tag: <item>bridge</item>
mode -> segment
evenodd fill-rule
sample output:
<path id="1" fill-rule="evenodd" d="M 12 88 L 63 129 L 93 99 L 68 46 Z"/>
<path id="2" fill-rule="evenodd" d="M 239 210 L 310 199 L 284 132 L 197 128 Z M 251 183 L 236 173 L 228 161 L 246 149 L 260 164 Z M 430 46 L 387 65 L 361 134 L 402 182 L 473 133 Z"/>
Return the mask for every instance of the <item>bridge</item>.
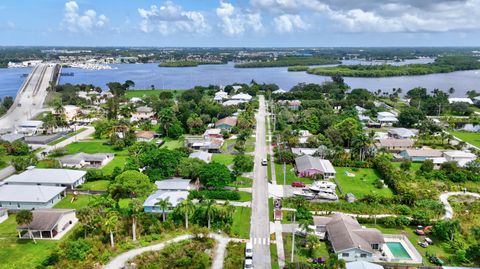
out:
<path id="1" fill-rule="evenodd" d="M 43 64 L 43 63 L 35 66 L 22 85 L 19 90 L 13 104 L 4 116 L 0 117 L 0 129 L 7 130 L 15 130 L 18 126 L 20 124 L 34 117 L 41 112 L 45 111 L 44 104 L 45 99 L 47 96 L 47 90 L 51 81 L 57 82 L 60 67 L 55 64 Z"/>

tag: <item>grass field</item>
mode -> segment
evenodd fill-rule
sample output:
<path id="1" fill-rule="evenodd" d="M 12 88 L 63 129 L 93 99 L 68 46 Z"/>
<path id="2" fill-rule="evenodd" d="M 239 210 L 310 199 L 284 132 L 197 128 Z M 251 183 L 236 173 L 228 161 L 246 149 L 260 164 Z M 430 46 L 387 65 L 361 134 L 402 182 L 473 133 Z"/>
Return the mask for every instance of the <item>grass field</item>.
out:
<path id="1" fill-rule="evenodd" d="M 60 241 L 54 241 L 38 240 L 36 245 L 32 240 L 18 239 L 18 235 L 16 227 L 15 215 L 10 215 L 6 221 L 0 224 L 0 269 L 23 268 L 36 268 L 43 260 L 47 258 L 52 251 L 57 247 Z"/>
<path id="2" fill-rule="evenodd" d="M 294 182 L 305 182 L 303 183 L 309 184 L 313 182 L 313 180 L 309 178 L 301 178 L 297 177 L 294 170 L 292 165 L 287 163 L 286 168 L 286 185 L 290 185 Z M 277 183 L 278 184 L 283 186 L 284 180 L 283 164 L 279 164 L 275 163 L 275 171 Z"/>
<path id="3" fill-rule="evenodd" d="M 183 147 L 184 145 L 184 140 L 181 138 L 176 140 L 172 139 L 164 138 L 164 144 L 160 147 L 163 148 L 170 149 L 170 150 Z"/>
<path id="4" fill-rule="evenodd" d="M 232 182 L 229 186 L 241 188 L 247 188 L 252 187 L 252 180 L 251 178 L 243 177 L 237 177 L 236 181 Z"/>
<path id="5" fill-rule="evenodd" d="M 122 169 L 124 168 L 126 160 L 127 160 L 128 156 L 122 155 L 117 155 L 117 156 L 101 169 L 103 171 L 104 175 L 111 175 L 115 167 L 119 167 Z"/>
<path id="6" fill-rule="evenodd" d="M 353 171 L 351 167 L 335 167 L 337 174 L 336 176 L 337 180 L 340 184 L 344 194 L 353 193 L 357 199 L 363 197 L 368 194 L 374 194 L 386 197 L 392 197 L 393 195 L 392 191 L 388 188 L 384 188 L 380 189 L 375 186 L 375 182 L 380 178 L 376 170 L 369 168 L 360 168 L 359 167 L 357 171 Z M 349 177 L 344 173 L 347 171 L 356 175 L 353 177 Z"/>
<path id="7" fill-rule="evenodd" d="M 83 184 L 82 183 L 81 189 L 84 190 L 104 191 L 106 191 L 110 183 L 110 181 L 108 180 L 96 180 L 98 181 L 87 182 Z"/>
<path id="8" fill-rule="evenodd" d="M 102 141 L 90 141 L 86 142 L 75 142 L 68 145 L 64 148 L 67 150 L 68 154 L 72 154 L 80 152 L 88 153 L 92 154 L 93 153 L 111 153 L 122 154 L 126 155 L 127 151 L 126 150 L 120 151 L 114 150 L 113 146 L 109 145 L 105 145 Z"/>
<path id="9" fill-rule="evenodd" d="M 140 98 L 146 96 L 157 96 L 163 91 L 171 92 L 175 94 L 173 95 L 176 96 L 180 95 L 183 91 L 184 90 L 173 90 L 168 89 L 164 90 L 127 90 L 125 94 L 125 97 L 128 98 L 136 97 Z"/>
<path id="10" fill-rule="evenodd" d="M 480 147 L 480 133 L 471 132 L 453 131 L 452 130 L 451 134 L 466 142 L 471 144 L 477 147 Z"/>
<path id="11" fill-rule="evenodd" d="M 87 207 L 92 197 L 91 195 L 78 195 L 76 200 L 72 203 L 72 199 L 73 195 L 69 194 L 68 195 L 55 205 L 54 208 L 63 208 L 76 209 L 76 210 Z"/>
<path id="12" fill-rule="evenodd" d="M 329 255 L 328 249 L 326 243 L 322 241 L 317 244 L 313 251 L 312 257 L 309 258 L 308 249 L 301 247 L 301 240 L 305 239 L 299 236 L 295 236 L 295 243 L 294 262 L 304 262 L 313 257 L 328 257 Z M 292 233 L 283 233 L 283 240 L 285 256 L 285 261 L 291 261 L 292 241 Z"/>
<path id="13" fill-rule="evenodd" d="M 412 162 L 411 165 L 410 172 L 415 172 L 419 170 L 422 164 L 422 162 Z M 401 162 L 392 162 L 393 165 L 399 168 L 401 164 Z"/>
<path id="14" fill-rule="evenodd" d="M 236 139 L 229 139 L 225 140 L 221 148 L 221 152 L 225 153 L 229 153 L 228 148 L 231 144 L 232 148 L 233 146 L 236 142 Z M 233 147 L 232 150 L 233 151 L 234 151 Z"/>
<path id="15" fill-rule="evenodd" d="M 271 264 L 272 269 L 277 269 L 279 268 L 278 259 L 277 249 L 277 245 L 273 243 L 271 243 L 270 246 Z"/>
<path id="16" fill-rule="evenodd" d="M 233 215 L 233 222 L 231 228 L 231 234 L 234 236 L 241 238 L 249 238 L 250 236 L 250 224 L 251 208 L 247 207 L 235 207 L 235 211 Z"/>
<path id="17" fill-rule="evenodd" d="M 244 202 L 251 201 L 252 199 L 252 194 L 248 192 L 241 192 L 240 190 L 239 195 L 240 193 L 240 198 L 239 202 Z"/>
<path id="18" fill-rule="evenodd" d="M 234 155 L 228 154 L 213 154 L 212 159 L 212 161 L 219 162 L 217 163 L 223 164 L 227 166 L 233 164 Z"/>

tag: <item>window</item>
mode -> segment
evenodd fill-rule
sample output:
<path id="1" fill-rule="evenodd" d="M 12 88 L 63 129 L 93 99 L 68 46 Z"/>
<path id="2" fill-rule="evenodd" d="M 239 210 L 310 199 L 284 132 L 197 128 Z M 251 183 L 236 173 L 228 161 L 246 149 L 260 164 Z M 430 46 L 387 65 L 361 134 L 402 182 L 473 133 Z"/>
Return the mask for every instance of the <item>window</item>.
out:
<path id="1" fill-rule="evenodd" d="M 349 253 L 342 253 L 342 257 L 349 257 Z"/>
<path id="2" fill-rule="evenodd" d="M 367 254 L 364 254 L 364 253 L 359 256 L 362 258 L 366 258 L 367 256 Z"/>
<path id="3" fill-rule="evenodd" d="M 17 207 L 20 208 L 20 203 L 17 203 Z"/>
<path id="4" fill-rule="evenodd" d="M 372 245 L 372 249 L 376 250 L 380 247 L 379 246 L 378 244 L 372 244 L 371 247 Z"/>

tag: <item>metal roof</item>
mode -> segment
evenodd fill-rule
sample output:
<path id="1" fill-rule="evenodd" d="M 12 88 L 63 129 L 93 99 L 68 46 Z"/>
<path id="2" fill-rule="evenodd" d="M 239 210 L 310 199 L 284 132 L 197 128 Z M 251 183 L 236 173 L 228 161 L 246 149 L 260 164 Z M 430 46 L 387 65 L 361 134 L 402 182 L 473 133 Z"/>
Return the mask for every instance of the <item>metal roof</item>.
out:
<path id="1" fill-rule="evenodd" d="M 30 185 L 5 185 L 0 186 L 0 201 L 5 202 L 17 202 L 40 203 L 45 203 L 51 200 L 56 196 L 63 192 L 67 188 L 63 187 L 50 186 Z"/>
<path id="2" fill-rule="evenodd" d="M 74 183 L 86 175 L 86 171 L 66 169 L 49 169 L 34 168 L 26 170 L 22 173 L 17 175 L 13 175 L 3 181 L 11 185 L 17 183 L 30 183 L 34 184 L 38 183 L 51 184 L 72 184 Z"/>

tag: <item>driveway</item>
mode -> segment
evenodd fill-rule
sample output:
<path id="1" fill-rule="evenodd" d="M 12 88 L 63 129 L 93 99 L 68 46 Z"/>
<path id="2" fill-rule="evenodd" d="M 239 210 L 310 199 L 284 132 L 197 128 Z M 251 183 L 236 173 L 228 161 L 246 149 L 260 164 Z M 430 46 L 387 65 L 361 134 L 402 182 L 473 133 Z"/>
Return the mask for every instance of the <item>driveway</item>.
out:
<path id="1" fill-rule="evenodd" d="M 445 214 L 442 219 L 452 219 L 453 217 L 453 209 L 447 199 L 451 196 L 471 196 L 477 199 L 480 199 L 480 194 L 476 193 L 468 192 L 445 192 L 447 193 L 442 193 L 439 198 L 445 209 Z"/>

